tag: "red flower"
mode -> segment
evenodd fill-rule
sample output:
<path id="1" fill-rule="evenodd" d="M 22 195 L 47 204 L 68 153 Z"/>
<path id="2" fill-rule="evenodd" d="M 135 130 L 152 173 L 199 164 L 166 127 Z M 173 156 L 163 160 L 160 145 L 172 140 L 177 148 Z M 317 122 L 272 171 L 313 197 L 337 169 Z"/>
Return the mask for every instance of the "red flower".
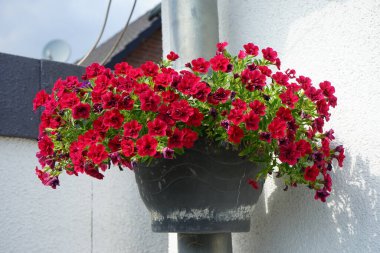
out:
<path id="1" fill-rule="evenodd" d="M 228 136 L 228 140 L 233 143 L 238 144 L 240 143 L 242 138 L 244 137 L 244 133 L 242 129 L 240 127 L 233 125 L 229 127 L 227 132 Z"/>
<path id="2" fill-rule="evenodd" d="M 304 174 L 304 178 L 305 180 L 314 182 L 319 174 L 319 170 L 318 168 L 314 163 L 314 165 L 310 167 L 310 166 L 306 168 Z"/>
<path id="3" fill-rule="evenodd" d="M 158 118 L 157 118 L 152 121 L 147 122 L 148 130 L 149 135 L 156 136 L 165 136 L 166 134 L 167 124 L 162 120 Z"/>
<path id="4" fill-rule="evenodd" d="M 104 113 L 104 117 L 103 124 L 106 126 L 111 127 L 115 129 L 119 129 L 122 125 L 124 120 L 124 116 L 116 109 L 112 109 L 114 110 L 107 111 Z"/>
<path id="5" fill-rule="evenodd" d="M 338 166 L 341 167 L 343 167 L 343 162 L 345 158 L 344 151 L 344 149 L 342 145 L 339 146 L 338 145 L 335 149 L 335 152 L 339 152 L 338 156 L 335 155 L 335 159 L 336 158 L 338 162 Z"/>
<path id="6" fill-rule="evenodd" d="M 248 184 L 252 186 L 253 188 L 257 190 L 258 188 L 259 190 L 259 185 L 257 181 L 250 178 L 248 180 Z"/>
<path id="7" fill-rule="evenodd" d="M 286 126 L 286 122 L 280 118 L 279 117 L 275 117 L 272 122 L 269 124 L 268 129 L 271 134 L 271 137 L 277 139 L 285 137 L 286 133 L 285 134 Z"/>
<path id="8" fill-rule="evenodd" d="M 245 50 L 245 52 L 249 55 L 256 56 L 258 55 L 259 47 L 255 45 L 252 43 L 248 43 L 243 46 Z"/>
<path id="9" fill-rule="evenodd" d="M 169 74 L 163 73 L 161 73 L 157 75 L 154 77 L 155 86 L 155 89 L 160 90 L 164 88 L 169 86 L 172 82 L 173 81 L 173 77 Z"/>
<path id="10" fill-rule="evenodd" d="M 118 75 L 125 75 L 129 73 L 133 67 L 131 66 L 126 62 L 123 62 L 115 64 L 114 68 L 115 70 L 115 74 Z"/>
<path id="11" fill-rule="evenodd" d="M 232 109 L 229 114 L 228 116 L 228 120 L 232 121 L 235 125 L 239 125 L 244 119 L 243 110 L 236 109 Z"/>
<path id="12" fill-rule="evenodd" d="M 139 135 L 140 130 L 142 129 L 142 125 L 139 124 L 135 119 L 124 124 L 124 137 L 128 137 L 136 139 Z"/>
<path id="13" fill-rule="evenodd" d="M 288 105 L 288 107 L 293 109 L 294 107 L 294 105 L 298 100 L 299 99 L 297 95 L 296 95 L 289 89 L 288 89 L 283 93 L 279 95 L 279 96 L 282 101 L 283 104 Z"/>
<path id="14" fill-rule="evenodd" d="M 316 200 L 320 199 L 322 202 L 326 202 L 326 199 L 330 194 L 325 187 L 321 190 L 317 190 L 315 193 L 314 199 Z"/>
<path id="15" fill-rule="evenodd" d="M 306 155 L 311 153 L 312 151 L 310 143 L 307 141 L 302 139 L 297 142 L 296 143 L 297 147 L 297 151 L 300 153 L 300 157 L 302 157 Z"/>
<path id="16" fill-rule="evenodd" d="M 145 75 L 153 77 L 157 75 L 158 73 L 159 68 L 155 63 L 151 61 L 148 61 L 141 65 L 141 69 L 144 73 Z"/>
<path id="17" fill-rule="evenodd" d="M 217 52 L 221 52 L 219 53 L 223 52 L 228 45 L 228 43 L 226 42 L 220 42 L 216 44 Z"/>
<path id="18" fill-rule="evenodd" d="M 241 50 L 240 50 L 238 54 L 238 58 L 240 59 L 244 59 L 246 56 L 247 55 L 245 51 Z"/>
<path id="19" fill-rule="evenodd" d="M 139 96 L 141 104 L 141 110 L 145 111 L 149 111 L 156 112 L 158 109 L 161 100 L 160 96 L 159 96 L 152 91 L 150 90 L 142 93 Z"/>
<path id="20" fill-rule="evenodd" d="M 276 116 L 281 119 L 287 122 L 292 121 L 293 119 L 293 117 L 290 109 L 284 107 L 280 107 L 276 113 Z"/>
<path id="21" fill-rule="evenodd" d="M 203 102 L 204 102 L 208 99 L 207 98 L 211 91 L 211 88 L 204 82 L 197 82 L 192 88 L 191 93 L 193 97 Z"/>
<path id="22" fill-rule="evenodd" d="M 247 105 L 246 102 L 240 99 L 235 99 L 232 103 L 232 104 L 234 107 L 236 109 L 245 111 L 247 109 Z"/>
<path id="23" fill-rule="evenodd" d="M 50 138 L 46 135 L 43 135 L 38 141 L 38 145 L 40 152 L 41 155 L 46 156 L 52 155 L 54 152 L 54 144 Z"/>
<path id="24" fill-rule="evenodd" d="M 176 55 L 176 53 L 172 51 L 166 56 L 168 60 L 173 61 L 177 60 L 179 57 L 177 53 Z"/>
<path id="25" fill-rule="evenodd" d="M 266 114 L 265 109 L 266 111 L 266 108 L 264 104 L 258 100 L 254 100 L 254 101 L 249 103 L 249 107 L 251 108 L 254 113 L 260 116 L 264 116 Z"/>
<path id="26" fill-rule="evenodd" d="M 204 115 L 200 112 L 198 108 L 192 108 L 193 111 L 187 122 L 185 122 L 188 126 L 192 126 L 197 127 L 201 126 Z"/>
<path id="27" fill-rule="evenodd" d="M 191 61 L 192 66 L 192 70 L 196 72 L 203 73 L 207 73 L 210 66 L 210 62 L 207 61 L 203 58 L 199 58 Z"/>
<path id="28" fill-rule="evenodd" d="M 265 59 L 273 63 L 275 63 L 277 58 L 277 52 L 272 49 L 272 48 L 269 47 L 265 49 L 262 49 L 262 51 L 264 59 Z"/>
<path id="29" fill-rule="evenodd" d="M 258 67 L 262 74 L 267 75 L 265 76 L 270 77 L 272 74 L 271 68 L 270 70 L 267 66 L 260 66 Z"/>
<path id="30" fill-rule="evenodd" d="M 163 91 L 161 94 L 161 96 L 163 100 L 164 103 L 169 103 L 173 102 L 179 98 L 179 95 L 174 92 L 171 90 L 166 90 L 168 91 Z"/>
<path id="31" fill-rule="evenodd" d="M 91 176 L 100 180 L 102 180 L 104 176 L 104 175 L 99 172 L 98 168 L 97 168 L 93 165 L 91 164 L 89 164 L 85 166 L 84 170 L 87 175 Z"/>
<path id="32" fill-rule="evenodd" d="M 197 132 L 194 131 L 187 128 L 183 128 L 185 129 L 182 129 L 183 137 L 183 146 L 186 148 L 192 148 L 194 144 L 194 142 L 198 139 L 198 135 Z"/>
<path id="33" fill-rule="evenodd" d="M 86 67 L 86 72 L 82 77 L 83 80 L 87 80 L 96 77 L 101 74 L 105 71 L 105 67 L 101 65 L 98 63 L 94 63 Z"/>
<path id="34" fill-rule="evenodd" d="M 151 156 L 153 157 L 156 153 L 157 152 L 156 150 L 158 143 L 156 139 L 151 136 L 151 135 L 148 134 L 143 136 L 139 139 L 136 142 L 137 151 L 140 156 Z"/>
<path id="35" fill-rule="evenodd" d="M 231 92 L 230 90 L 226 90 L 222 88 L 218 88 L 213 94 L 210 93 L 208 97 L 208 102 L 214 105 L 218 105 L 220 103 L 224 103 L 229 99 Z"/>
<path id="36" fill-rule="evenodd" d="M 72 111 L 73 111 L 72 115 L 74 119 L 85 119 L 89 118 L 90 114 L 90 110 L 91 108 L 89 104 L 81 103 L 80 103 L 75 106 L 74 106 Z"/>
<path id="37" fill-rule="evenodd" d="M 121 142 L 121 149 L 123 153 L 126 157 L 130 157 L 134 155 L 134 144 L 133 140 L 129 139 L 123 139 Z"/>
<path id="38" fill-rule="evenodd" d="M 325 138 L 323 139 L 322 140 L 322 151 L 325 157 L 329 157 L 330 155 L 330 143 L 329 139 Z"/>
<path id="39" fill-rule="evenodd" d="M 121 146 L 121 139 L 119 135 L 115 135 L 117 136 L 114 136 L 114 138 L 110 139 L 108 143 L 108 146 L 112 153 L 113 152 L 118 152 L 120 150 Z"/>
<path id="40" fill-rule="evenodd" d="M 54 177 L 47 173 L 40 170 L 36 167 L 35 172 L 38 177 L 44 185 L 52 187 L 54 189 L 56 189 L 57 184 L 59 187 L 59 180 L 57 176 L 54 176 Z"/>
<path id="41" fill-rule="evenodd" d="M 118 94 L 115 94 L 111 92 L 106 92 L 108 93 L 105 93 L 101 96 L 102 106 L 103 109 L 110 109 L 115 108 L 117 107 L 119 102 L 121 98 L 122 97 Z"/>
<path id="42" fill-rule="evenodd" d="M 41 106 L 45 105 L 45 104 L 49 98 L 49 94 L 44 90 L 40 90 L 36 95 L 33 101 L 33 110 L 35 110 L 39 108 Z"/>
<path id="43" fill-rule="evenodd" d="M 272 77 L 274 80 L 275 81 L 280 85 L 284 86 L 288 86 L 289 85 L 288 80 L 289 82 L 289 78 L 288 75 L 284 74 L 281 72 L 276 72 L 276 73 L 272 75 Z"/>
<path id="44" fill-rule="evenodd" d="M 330 115 L 329 112 L 329 107 L 325 99 L 320 99 L 322 100 L 317 101 L 317 111 L 321 116 L 325 116 L 328 121 Z"/>
<path id="45" fill-rule="evenodd" d="M 170 115 L 173 120 L 178 120 L 183 122 L 187 122 L 193 111 L 192 108 L 186 100 L 178 100 L 180 101 L 176 101 L 171 104 L 170 105 Z"/>
<path id="46" fill-rule="evenodd" d="M 184 144 L 183 145 L 184 132 L 183 132 L 177 128 L 176 127 L 172 135 L 172 136 L 169 137 L 168 142 L 168 147 L 172 149 L 175 148 L 182 148 Z"/>
<path id="47" fill-rule="evenodd" d="M 310 82 L 312 82 L 310 78 L 308 77 L 302 76 L 298 76 L 300 77 L 296 78 L 296 80 L 301 86 L 304 90 L 306 90 L 311 87 L 312 83 Z"/>
<path id="48" fill-rule="evenodd" d="M 279 149 L 280 151 L 279 157 L 280 161 L 288 163 L 290 165 L 295 165 L 297 162 L 297 160 L 300 156 L 300 154 L 297 149 L 297 145 L 295 143 L 291 142 L 286 145 L 281 145 Z"/>
<path id="49" fill-rule="evenodd" d="M 177 86 L 177 89 L 186 95 L 190 95 L 195 84 L 199 82 L 201 78 L 192 73 L 187 71 L 181 71 L 181 72 L 183 75 L 181 80 L 180 81 Z"/>
<path id="50" fill-rule="evenodd" d="M 245 88 L 250 91 L 258 90 L 262 90 L 262 89 L 265 85 L 266 80 L 266 76 L 260 72 L 261 71 L 256 69 L 252 71 L 249 69 L 245 69 L 241 74 L 241 79 L 243 83 L 244 85 L 245 83 Z"/>
<path id="51" fill-rule="evenodd" d="M 90 146 L 87 155 L 89 159 L 91 159 L 95 164 L 99 164 L 103 162 L 104 160 L 108 158 L 108 153 L 107 153 L 105 148 L 104 145 L 100 144 L 95 145 L 95 144 L 91 145 Z"/>
<path id="52" fill-rule="evenodd" d="M 120 110 L 131 110 L 133 109 L 134 101 L 129 94 L 125 93 L 123 93 L 120 100 L 119 99 L 118 108 Z"/>
<path id="53" fill-rule="evenodd" d="M 249 114 L 245 115 L 244 120 L 246 127 L 247 130 L 250 130 L 255 131 L 259 129 L 260 117 L 252 111 Z"/>
<path id="54" fill-rule="evenodd" d="M 80 102 L 80 101 L 76 94 L 72 92 L 69 93 L 65 92 L 59 99 L 59 104 L 61 108 L 62 109 L 71 108 Z"/>
<path id="55" fill-rule="evenodd" d="M 309 88 L 305 90 L 305 94 L 308 98 L 314 102 L 324 99 L 324 97 L 322 91 L 322 90 L 314 88 L 316 87 L 310 86 Z"/>
<path id="56" fill-rule="evenodd" d="M 223 55 L 221 54 L 219 54 L 210 59 L 210 63 L 212 68 L 214 71 L 218 71 L 227 72 L 228 68 L 229 63 L 230 65 L 230 60 Z"/>

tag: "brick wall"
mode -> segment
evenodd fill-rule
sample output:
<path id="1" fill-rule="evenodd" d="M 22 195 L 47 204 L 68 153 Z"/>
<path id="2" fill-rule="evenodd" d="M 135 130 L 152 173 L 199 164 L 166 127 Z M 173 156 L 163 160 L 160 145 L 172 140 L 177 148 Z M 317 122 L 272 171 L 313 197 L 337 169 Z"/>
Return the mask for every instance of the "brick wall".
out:
<path id="1" fill-rule="evenodd" d="M 145 40 L 131 53 L 126 57 L 123 60 L 127 62 L 131 65 L 135 67 L 138 67 L 145 62 L 149 60 L 157 63 L 161 60 L 162 56 L 162 30 L 158 29 L 154 34 Z"/>

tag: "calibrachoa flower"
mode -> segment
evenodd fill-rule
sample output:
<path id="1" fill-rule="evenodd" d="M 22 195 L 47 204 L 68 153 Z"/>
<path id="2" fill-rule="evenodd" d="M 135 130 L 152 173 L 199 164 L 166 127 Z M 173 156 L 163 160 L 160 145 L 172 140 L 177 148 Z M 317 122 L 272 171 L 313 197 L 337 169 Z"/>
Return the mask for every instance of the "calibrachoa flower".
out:
<path id="1" fill-rule="evenodd" d="M 331 118 L 331 109 L 337 105 L 335 89 L 329 81 L 320 82 L 318 87 L 314 87 L 310 78 L 303 75 L 296 76 L 296 71 L 290 68 L 285 71 L 280 70 L 281 62 L 276 51 L 269 47 L 261 50 L 253 43 L 246 43 L 236 56 L 231 56 L 227 50 L 228 42 L 217 43 L 216 54 L 211 59 L 197 58 L 186 64 L 187 70 L 176 71 L 170 64 L 180 57 L 171 51 L 159 65 L 150 61 L 136 68 L 125 62 L 115 64 L 114 71 L 96 63 L 88 66 L 80 81 L 76 76 L 57 80 L 50 94 L 43 90 L 37 93 L 33 103 L 33 110 L 43 107 L 39 132 L 37 157 L 42 169 L 36 168 L 35 172 L 43 184 L 55 188 L 59 185 L 58 176 L 63 172 L 72 175 L 86 174 L 101 180 L 106 169 L 112 164 L 133 169 L 138 162 L 143 163 L 155 159 L 174 159 L 193 146 L 199 138 L 206 139 L 214 144 L 240 151 L 240 155 L 247 159 L 264 162 L 267 166 L 254 178 L 248 179 L 247 183 L 257 190 L 259 179 L 274 174 L 283 178 L 286 188 L 303 184 L 315 191 L 315 199 L 325 202 L 332 189 L 331 173 L 334 159 L 341 168 L 345 157 L 343 145 L 333 147 L 334 130 L 324 130 L 325 122 Z"/>

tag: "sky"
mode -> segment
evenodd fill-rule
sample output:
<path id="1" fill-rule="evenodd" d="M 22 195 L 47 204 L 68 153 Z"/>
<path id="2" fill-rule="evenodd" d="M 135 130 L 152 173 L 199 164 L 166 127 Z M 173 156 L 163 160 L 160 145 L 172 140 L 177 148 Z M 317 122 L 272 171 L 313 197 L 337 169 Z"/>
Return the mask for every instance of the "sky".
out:
<path id="1" fill-rule="evenodd" d="M 42 51 L 45 45 L 50 41 L 56 39 L 61 39 L 67 42 L 71 48 L 71 55 L 68 62 L 74 62 L 82 57 L 92 47 L 100 32 L 106 12 L 108 0 L 12 0 L 0 0 L 0 52 L 40 59 L 42 56 Z M 133 4 L 133 0 L 113 0 L 110 11 L 107 23 L 101 42 L 107 39 L 122 29 L 127 21 L 129 15 Z M 161 0 L 138 0 L 136 6 L 131 22 L 151 9 L 158 4 Z"/>

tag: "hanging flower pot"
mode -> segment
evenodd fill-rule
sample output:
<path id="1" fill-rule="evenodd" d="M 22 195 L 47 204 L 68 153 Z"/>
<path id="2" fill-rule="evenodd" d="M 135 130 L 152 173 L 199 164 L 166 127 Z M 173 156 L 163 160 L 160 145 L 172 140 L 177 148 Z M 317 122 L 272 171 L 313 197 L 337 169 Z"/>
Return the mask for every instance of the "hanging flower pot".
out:
<path id="1" fill-rule="evenodd" d="M 50 94 L 43 90 L 38 93 L 34 101 L 34 108 L 45 107 L 41 119 L 37 156 L 42 169 L 36 168 L 36 173 L 43 184 L 56 188 L 59 183 L 58 176 L 63 172 L 72 175 L 86 174 L 101 180 L 112 164 L 122 169 L 126 167 L 134 170 L 141 196 L 152 215 L 152 226 L 154 231 L 198 232 L 249 231 L 249 215 L 262 190 L 262 183 L 269 174 L 284 179 L 285 188 L 303 185 L 315 191 L 315 199 L 326 201 L 332 188 L 331 173 L 333 158 L 342 166 L 345 150 L 341 145 L 334 148 L 329 145 L 334 138 L 334 130 L 323 130 L 325 121 L 330 119 L 330 108 L 338 105 L 334 87 L 327 81 L 321 82 L 318 88 L 314 87 L 310 78 L 301 75 L 297 77 L 295 70 L 279 71 L 281 64 L 276 52 L 271 48 L 264 48 L 259 58 L 259 48 L 252 43 L 247 43 L 237 56 L 230 55 L 226 49 L 227 43 L 218 43 L 216 55 L 209 60 L 198 58 L 186 64 L 187 70 L 177 71 L 170 67 L 171 62 L 177 59 L 178 55 L 172 52 L 159 65 L 148 61 L 139 68 L 134 68 L 125 62 L 116 64 L 114 71 L 95 63 L 87 67 L 81 81 L 74 77 L 58 80 Z"/>
<path id="2" fill-rule="evenodd" d="M 200 233 L 241 232 L 247 232 L 250 228 L 250 220 L 251 212 L 260 195 L 262 188 L 255 190 L 247 183 L 251 178 L 255 178 L 258 172 L 262 169 L 264 164 L 250 162 L 239 157 L 237 151 L 227 150 L 223 147 L 219 147 L 214 143 L 210 143 L 203 140 L 197 142 L 193 148 L 186 150 L 185 154 L 179 156 L 175 159 L 156 159 L 148 166 L 140 163 L 134 170 L 141 197 L 151 214 L 152 224 L 152 231 L 157 232 Z"/>

